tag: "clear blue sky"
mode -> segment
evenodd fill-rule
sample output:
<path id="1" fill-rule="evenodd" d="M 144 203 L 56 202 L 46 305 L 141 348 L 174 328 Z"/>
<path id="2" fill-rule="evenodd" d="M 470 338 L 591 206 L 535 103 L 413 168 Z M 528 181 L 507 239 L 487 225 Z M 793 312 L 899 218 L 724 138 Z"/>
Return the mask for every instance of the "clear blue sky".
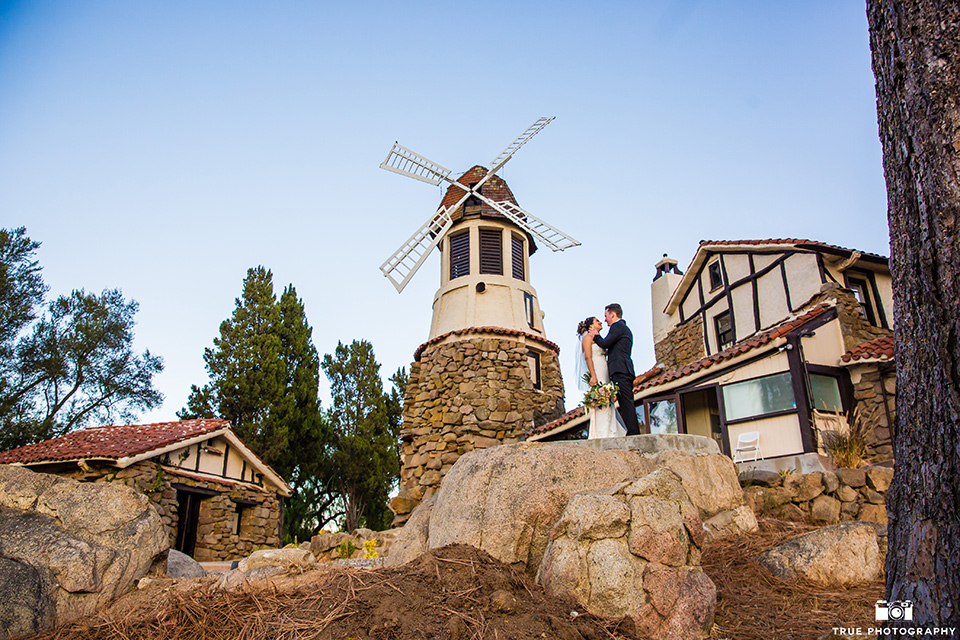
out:
<path id="1" fill-rule="evenodd" d="M 167 370 L 156 380 L 167 401 L 143 420 L 174 420 L 192 385 L 207 381 L 201 355 L 231 312 L 247 268 L 261 264 L 273 270 L 277 291 L 292 282 L 303 299 L 320 355 L 358 337 L 372 341 L 385 377 L 408 362 L 427 335 L 440 262 L 435 254 L 400 296 L 377 268 L 438 206 L 440 189 L 378 169 L 394 140 L 458 172 L 489 161 L 540 115 L 558 118 L 515 156 L 503 173 L 521 206 L 582 241 L 582 246 L 557 254 L 541 248 L 531 259 L 531 280 L 538 292 L 548 337 L 560 345 L 569 409 L 579 402 L 573 367 L 576 322 L 618 300 L 636 336 L 634 359 L 639 372 L 654 365 L 648 292 L 656 261 L 667 252 L 685 268 L 701 239 L 807 238 L 888 255 L 886 206 L 864 3 L 859 1 L 407 2 L 0 2 L 0 227 L 22 226 L 43 245 L 38 253 L 51 294 L 119 287 L 139 304 L 136 345 L 163 356 Z M 326 380 L 321 381 L 321 398 L 329 406 Z"/>

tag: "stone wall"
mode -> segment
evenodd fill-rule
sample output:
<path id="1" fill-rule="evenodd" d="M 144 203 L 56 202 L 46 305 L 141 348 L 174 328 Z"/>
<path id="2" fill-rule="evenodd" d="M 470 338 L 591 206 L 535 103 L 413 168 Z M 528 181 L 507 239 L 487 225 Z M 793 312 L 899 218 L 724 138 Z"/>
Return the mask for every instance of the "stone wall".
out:
<path id="1" fill-rule="evenodd" d="M 850 372 L 854 390 L 854 396 L 860 419 L 869 427 L 865 437 L 867 451 L 865 459 L 875 462 L 892 459 L 893 455 L 892 440 L 896 410 L 895 406 L 896 388 L 895 370 L 892 362 L 884 365 L 865 365 L 852 367 Z"/>
<path id="2" fill-rule="evenodd" d="M 564 392 L 557 352 L 538 343 L 530 344 L 495 334 L 491 336 L 472 335 L 468 338 L 428 345 L 412 365 L 405 397 L 401 443 L 402 464 L 399 495 L 390 502 L 396 516 L 394 527 L 404 523 L 416 505 L 437 491 L 443 478 L 460 456 L 470 451 L 517 441 L 526 430 L 559 417 L 564 411 Z M 539 353 L 541 388 L 536 390 L 526 354 L 532 350 Z"/>
<path id="3" fill-rule="evenodd" d="M 805 308 L 809 308 L 828 301 L 834 301 L 837 312 L 844 344 L 844 349 L 848 351 L 861 344 L 890 334 L 891 330 L 876 326 L 870 324 L 864 316 L 862 309 L 853 292 L 836 283 L 830 282 L 821 286 L 820 294 L 813 299 Z"/>
<path id="4" fill-rule="evenodd" d="M 702 316 L 697 315 L 692 319 L 672 329 L 663 340 L 655 344 L 655 356 L 658 363 L 662 364 L 665 370 L 669 371 L 680 368 L 691 362 L 698 360 L 706 355 L 704 344 Z"/>
<path id="5" fill-rule="evenodd" d="M 275 494 L 239 485 L 228 485 L 210 481 L 203 481 L 166 472 L 155 462 L 141 461 L 121 470 L 110 467 L 62 474 L 82 481 L 119 482 L 137 489 L 147 495 L 160 514 L 171 548 L 175 548 L 178 531 L 178 505 L 176 484 L 194 488 L 217 491 L 218 495 L 201 500 L 195 547 L 193 557 L 200 562 L 239 559 L 262 547 L 279 547 L 280 502 Z M 232 499 L 259 503 L 242 509 L 239 534 L 237 534 L 237 504 Z"/>
<path id="6" fill-rule="evenodd" d="M 789 474 L 783 475 L 770 471 L 753 470 L 740 474 L 740 482 L 744 490 L 744 498 L 757 516 L 773 516 L 781 519 L 822 524 L 835 524 L 839 522 L 858 521 L 887 523 L 885 496 L 893 477 L 892 467 L 876 465 L 861 469 L 838 469 L 832 472 L 817 472 L 806 474 Z"/>

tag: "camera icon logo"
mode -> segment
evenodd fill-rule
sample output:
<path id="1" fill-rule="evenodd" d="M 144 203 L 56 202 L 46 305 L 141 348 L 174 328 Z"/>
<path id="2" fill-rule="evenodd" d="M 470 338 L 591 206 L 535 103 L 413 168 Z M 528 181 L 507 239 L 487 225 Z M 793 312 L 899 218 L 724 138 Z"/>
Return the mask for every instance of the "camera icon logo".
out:
<path id="1" fill-rule="evenodd" d="M 877 600 L 875 607 L 876 621 L 913 621 L 913 602 L 908 600 L 904 601 L 893 601 Z"/>

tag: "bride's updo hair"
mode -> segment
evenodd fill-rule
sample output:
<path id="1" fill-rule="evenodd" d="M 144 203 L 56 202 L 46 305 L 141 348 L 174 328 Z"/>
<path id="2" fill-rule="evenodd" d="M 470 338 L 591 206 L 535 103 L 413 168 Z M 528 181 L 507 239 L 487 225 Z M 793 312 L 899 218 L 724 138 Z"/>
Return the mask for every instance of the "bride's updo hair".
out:
<path id="1" fill-rule="evenodd" d="M 592 325 L 597 319 L 596 317 L 590 316 L 578 324 L 577 332 L 578 336 L 582 336 L 589 330 Z"/>

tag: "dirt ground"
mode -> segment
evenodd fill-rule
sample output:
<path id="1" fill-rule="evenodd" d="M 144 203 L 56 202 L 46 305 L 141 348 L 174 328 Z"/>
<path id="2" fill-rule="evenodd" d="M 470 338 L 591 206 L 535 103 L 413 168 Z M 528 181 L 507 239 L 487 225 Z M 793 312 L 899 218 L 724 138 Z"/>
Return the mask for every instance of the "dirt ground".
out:
<path id="1" fill-rule="evenodd" d="M 294 572 L 227 593 L 216 588 L 217 578 L 209 577 L 196 581 L 154 580 L 102 612 L 38 637 L 42 640 L 238 640 L 310 639 L 325 640 L 521 640 L 543 638 L 566 640 L 630 640 L 639 638 L 630 619 L 606 620 L 584 613 L 577 604 L 549 597 L 528 576 L 469 546 L 456 545 L 431 552 L 402 567 L 369 570 L 331 566 L 298 574 Z M 726 539 L 708 546 L 703 555 L 703 567 L 718 588 L 717 614 L 711 637 L 719 640 L 818 639 L 835 626 L 873 626 L 874 602 L 882 597 L 883 583 L 844 591 L 821 590 L 800 582 L 786 583 L 769 576 L 753 559 L 759 552 L 812 527 L 764 519 L 758 532 Z"/>
<path id="2" fill-rule="evenodd" d="M 833 627 L 871 628 L 875 626 L 875 602 L 883 598 L 884 584 L 882 579 L 861 587 L 845 589 L 826 589 L 801 581 L 786 582 L 774 577 L 755 561 L 757 554 L 817 527 L 810 525 L 764 518 L 759 520 L 759 531 L 717 541 L 705 547 L 701 565 L 717 587 L 717 608 L 711 638 L 726 640 L 816 640 L 830 633 Z"/>

